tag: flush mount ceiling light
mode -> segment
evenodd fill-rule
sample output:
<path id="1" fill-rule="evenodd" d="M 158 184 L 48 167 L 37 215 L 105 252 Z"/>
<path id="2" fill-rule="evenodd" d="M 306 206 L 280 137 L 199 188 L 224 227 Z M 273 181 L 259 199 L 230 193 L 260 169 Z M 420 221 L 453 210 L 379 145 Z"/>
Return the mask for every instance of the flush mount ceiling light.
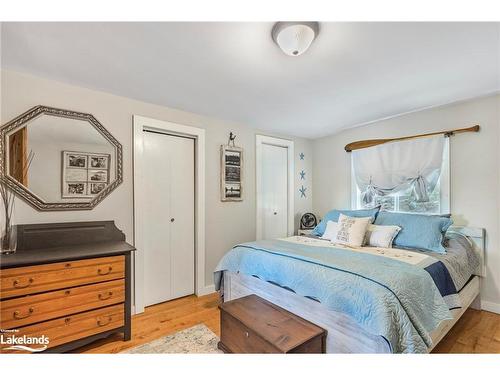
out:
<path id="1" fill-rule="evenodd" d="M 272 29 L 272 37 L 274 41 L 281 49 L 286 54 L 292 56 L 298 56 L 305 52 L 319 33 L 319 22 L 277 22 Z"/>

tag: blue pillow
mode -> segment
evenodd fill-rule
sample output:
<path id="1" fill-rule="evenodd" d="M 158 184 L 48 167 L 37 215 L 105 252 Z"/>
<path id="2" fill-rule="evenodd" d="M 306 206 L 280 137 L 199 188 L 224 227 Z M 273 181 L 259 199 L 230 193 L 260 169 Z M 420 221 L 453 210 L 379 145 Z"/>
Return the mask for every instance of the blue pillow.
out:
<path id="1" fill-rule="evenodd" d="M 328 212 L 314 229 L 312 234 L 318 236 L 322 236 L 326 230 L 327 222 L 330 221 L 338 222 L 340 214 L 343 214 L 347 216 L 354 217 L 372 217 L 374 221 L 380 209 L 380 205 L 376 207 L 371 209 L 353 210 L 340 210 L 334 209 Z"/>
<path id="2" fill-rule="evenodd" d="M 442 245 L 443 239 L 443 235 L 453 222 L 450 218 L 437 215 L 413 214 L 406 213 L 388 212 L 383 211 L 378 214 L 375 221 L 375 225 L 396 225 L 402 228 L 397 235 L 392 244 L 396 247 L 402 247 L 429 250 L 439 253 L 446 253 L 446 249 Z"/>

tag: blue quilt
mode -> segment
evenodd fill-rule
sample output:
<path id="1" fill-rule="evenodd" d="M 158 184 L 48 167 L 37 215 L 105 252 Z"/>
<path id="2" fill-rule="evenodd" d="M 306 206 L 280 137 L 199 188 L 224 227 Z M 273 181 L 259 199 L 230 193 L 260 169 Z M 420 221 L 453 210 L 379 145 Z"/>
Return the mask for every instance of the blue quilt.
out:
<path id="1" fill-rule="evenodd" d="M 438 260 L 415 265 L 387 257 L 349 250 L 345 248 L 314 246 L 282 240 L 266 240 L 241 244 L 235 247 L 223 257 L 215 271 L 216 290 L 220 289 L 222 272 L 227 270 L 254 276 L 292 290 L 297 294 L 315 299 L 333 310 L 347 314 L 356 320 L 364 329 L 373 334 L 383 336 L 389 343 L 393 352 L 400 353 L 425 353 L 432 344 L 429 332 L 433 330 L 444 320 L 452 318 L 448 305 L 443 296 L 456 294 L 456 289 L 444 264 Z"/>

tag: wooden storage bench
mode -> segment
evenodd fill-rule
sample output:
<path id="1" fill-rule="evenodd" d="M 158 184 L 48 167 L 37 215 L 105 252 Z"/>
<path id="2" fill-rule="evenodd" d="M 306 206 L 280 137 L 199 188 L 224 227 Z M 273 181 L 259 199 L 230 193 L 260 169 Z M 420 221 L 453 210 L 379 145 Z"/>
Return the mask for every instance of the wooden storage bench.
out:
<path id="1" fill-rule="evenodd" d="M 221 317 L 221 338 L 218 344 L 219 349 L 227 353 L 325 353 L 327 332 L 322 328 L 272 303 L 256 295 L 250 295 L 245 297 L 230 301 L 220 305 Z"/>

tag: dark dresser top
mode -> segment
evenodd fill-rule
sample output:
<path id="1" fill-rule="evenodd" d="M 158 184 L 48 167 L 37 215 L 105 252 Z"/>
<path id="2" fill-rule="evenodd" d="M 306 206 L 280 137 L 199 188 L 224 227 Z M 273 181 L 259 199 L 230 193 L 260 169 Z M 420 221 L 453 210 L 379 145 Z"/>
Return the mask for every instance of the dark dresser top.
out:
<path id="1" fill-rule="evenodd" d="M 124 241 L 111 241 L 107 242 L 101 242 L 90 244 L 75 245 L 67 247 L 58 247 L 33 250 L 19 250 L 12 254 L 0 256 L 0 269 L 13 267 L 35 265 L 39 264 L 60 262 L 78 259 L 94 258 L 99 257 L 119 255 L 134 251 L 134 247 Z"/>
<path id="2" fill-rule="evenodd" d="M 18 249 L 14 254 L 0 255 L 0 269 L 49 263 L 61 262 L 71 260 L 119 255 L 134 251 L 134 247 L 126 242 L 124 234 L 116 227 L 113 221 L 97 221 L 91 222 L 36 224 L 18 225 Z"/>

